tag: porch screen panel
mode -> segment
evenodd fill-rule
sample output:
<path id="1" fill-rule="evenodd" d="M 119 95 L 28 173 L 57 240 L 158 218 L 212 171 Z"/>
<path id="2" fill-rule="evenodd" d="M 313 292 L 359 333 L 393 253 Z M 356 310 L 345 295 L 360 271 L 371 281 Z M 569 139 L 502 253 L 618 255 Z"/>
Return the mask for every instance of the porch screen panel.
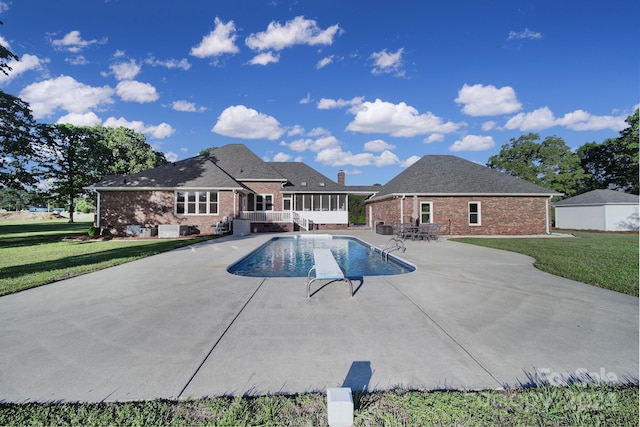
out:
<path id="1" fill-rule="evenodd" d="M 330 206 L 330 197 L 328 194 L 325 194 L 321 195 L 321 210 L 324 211 L 328 211 Z"/>
<path id="2" fill-rule="evenodd" d="M 329 195 L 330 209 L 332 211 L 337 211 L 339 206 L 338 201 L 338 195 L 332 194 L 333 195 Z"/>

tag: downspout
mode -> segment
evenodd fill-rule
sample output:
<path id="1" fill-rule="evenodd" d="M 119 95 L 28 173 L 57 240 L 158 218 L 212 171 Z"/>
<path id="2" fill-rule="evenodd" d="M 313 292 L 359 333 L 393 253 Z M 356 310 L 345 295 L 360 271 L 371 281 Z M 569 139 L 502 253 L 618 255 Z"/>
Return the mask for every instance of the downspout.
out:
<path id="1" fill-rule="evenodd" d="M 545 202 L 545 214 L 546 230 L 546 234 L 549 235 L 551 234 L 549 217 L 550 219 L 550 203 L 553 196 L 549 196 L 547 200 Z"/>
<path id="2" fill-rule="evenodd" d="M 237 192 L 234 188 L 233 191 L 233 217 L 236 218 L 239 216 L 237 210 Z"/>
<path id="3" fill-rule="evenodd" d="M 100 229 L 101 207 L 101 193 L 98 191 L 96 191 L 97 195 L 96 211 L 97 215 L 96 221 L 96 227 L 99 231 Z"/>
<path id="4" fill-rule="evenodd" d="M 406 195 L 402 195 L 401 199 L 400 214 L 400 219 L 399 223 L 404 223 L 404 201 L 406 197 Z"/>

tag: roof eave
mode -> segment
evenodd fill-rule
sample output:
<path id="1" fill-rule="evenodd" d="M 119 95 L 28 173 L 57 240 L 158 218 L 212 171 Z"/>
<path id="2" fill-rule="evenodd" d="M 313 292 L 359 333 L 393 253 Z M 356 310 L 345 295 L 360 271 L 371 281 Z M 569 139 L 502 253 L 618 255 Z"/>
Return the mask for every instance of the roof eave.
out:
<path id="1" fill-rule="evenodd" d="M 370 202 L 383 200 L 391 198 L 404 197 L 411 197 L 415 196 L 420 197 L 550 197 L 562 195 L 562 193 L 551 192 L 547 193 L 468 193 L 463 193 L 392 193 L 378 197 L 376 196 L 368 200 Z"/>

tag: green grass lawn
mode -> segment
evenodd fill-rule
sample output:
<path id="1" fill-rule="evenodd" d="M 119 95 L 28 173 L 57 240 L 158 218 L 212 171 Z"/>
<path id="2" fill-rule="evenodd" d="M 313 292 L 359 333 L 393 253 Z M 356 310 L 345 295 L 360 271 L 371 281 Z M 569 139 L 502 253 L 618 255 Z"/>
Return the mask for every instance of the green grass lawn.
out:
<path id="1" fill-rule="evenodd" d="M 566 278 L 632 295 L 638 296 L 639 262 L 639 242 L 637 233 L 607 233 L 572 231 L 562 231 L 562 233 L 574 233 L 577 238 L 457 238 L 452 240 L 488 247 L 521 253 L 535 258 L 535 266 L 541 270 Z"/>
<path id="2" fill-rule="evenodd" d="M 128 262 L 209 239 L 211 236 L 186 239 L 170 239 L 92 240 L 64 240 L 65 237 L 87 235 L 91 222 L 69 223 L 64 220 L 60 221 L 46 221 L 0 222 L 0 296 Z"/>
<path id="3" fill-rule="evenodd" d="M 638 387 L 574 386 L 564 388 L 547 386 L 522 390 L 465 392 L 447 391 L 424 392 L 399 390 L 382 393 L 355 393 L 354 406 L 354 426 L 500 426 L 638 426 Z M 186 401 L 172 401 L 160 400 L 145 402 L 82 404 L 51 403 L 47 404 L 0 404 L 0 425 L 7 426 L 42 425 L 149 426 L 327 426 L 326 395 L 317 393 L 292 396 L 219 397 Z"/>

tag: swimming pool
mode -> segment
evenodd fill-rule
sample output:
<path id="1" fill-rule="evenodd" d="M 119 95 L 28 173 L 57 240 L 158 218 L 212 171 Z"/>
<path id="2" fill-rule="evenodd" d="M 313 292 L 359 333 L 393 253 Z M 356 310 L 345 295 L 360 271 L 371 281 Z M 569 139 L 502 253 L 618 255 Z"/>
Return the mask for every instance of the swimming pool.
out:
<path id="1" fill-rule="evenodd" d="M 416 270 L 414 266 L 392 255 L 385 259 L 381 256 L 380 250 L 354 237 L 346 236 L 320 235 L 297 235 L 295 236 L 275 237 L 227 268 L 228 273 L 237 275 L 253 277 L 307 277 L 309 270 L 313 265 L 313 248 L 326 248 L 330 249 L 338 263 L 345 269 L 347 276 L 352 278 L 356 277 L 405 274 Z"/>

